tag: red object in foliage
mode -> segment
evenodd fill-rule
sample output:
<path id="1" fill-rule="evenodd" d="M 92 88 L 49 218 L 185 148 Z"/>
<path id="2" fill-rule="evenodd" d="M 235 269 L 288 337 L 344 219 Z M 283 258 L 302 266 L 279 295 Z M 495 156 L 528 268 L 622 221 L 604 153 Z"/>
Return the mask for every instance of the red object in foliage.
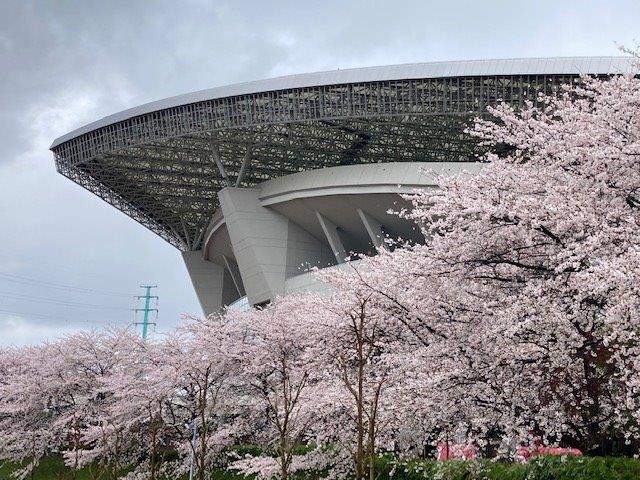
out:
<path id="1" fill-rule="evenodd" d="M 441 442 L 436 445 L 437 451 L 437 460 L 441 461 L 445 460 L 458 459 L 469 460 L 477 458 L 477 446 L 470 444 L 460 444 L 445 442 Z"/>
<path id="2" fill-rule="evenodd" d="M 540 446 L 536 447 L 520 446 L 517 449 L 517 456 L 521 461 L 525 462 L 534 457 L 546 455 L 557 456 L 582 456 L 581 450 L 574 448 L 546 447 Z"/>

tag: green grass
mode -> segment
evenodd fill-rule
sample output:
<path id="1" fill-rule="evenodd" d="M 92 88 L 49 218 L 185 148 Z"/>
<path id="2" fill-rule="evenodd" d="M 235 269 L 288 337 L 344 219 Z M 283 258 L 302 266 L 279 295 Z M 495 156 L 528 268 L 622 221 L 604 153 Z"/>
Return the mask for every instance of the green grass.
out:
<path id="1" fill-rule="evenodd" d="M 42 459 L 34 474 L 34 480 L 71 480 L 74 478 L 72 470 L 65 466 L 61 457 L 57 456 L 50 456 Z M 103 475 L 99 475 L 100 472 L 94 467 L 87 467 L 76 471 L 75 480 L 113 480 L 112 476 Z M 5 463 L 0 465 L 0 480 L 8 480 L 12 478 L 10 475 L 16 468 L 15 464 L 9 464 Z M 28 475 L 27 479 L 31 478 Z"/>
<path id="2" fill-rule="evenodd" d="M 94 467 L 87 467 L 76 471 L 75 478 L 71 469 L 64 465 L 63 459 L 58 456 L 50 456 L 42 459 L 34 474 L 33 480 L 74 480 L 112 480 L 116 480 L 113 476 Z M 222 469 L 216 469 L 211 476 L 211 480 L 248 480 L 244 476 Z M 11 473 L 17 469 L 15 464 L 4 463 L 0 463 L 0 480 L 12 480 Z M 179 480 L 186 480 L 188 475 L 183 475 Z M 177 480 L 179 479 L 166 479 L 169 480 Z"/>
<path id="3" fill-rule="evenodd" d="M 376 460 L 377 480 L 640 480 L 640 460 L 620 457 L 592 457 L 572 458 L 550 457 L 538 458 L 527 464 L 496 462 L 487 460 L 471 461 L 456 461 L 438 462 L 431 460 L 417 460 L 397 461 L 392 458 L 382 457 Z M 43 459 L 35 473 L 34 480 L 70 480 L 74 478 L 70 469 L 65 467 L 60 457 L 54 456 Z M 87 467 L 76 472 L 75 479 L 80 480 L 113 480 L 111 476 L 101 475 L 96 468 Z M 244 480 L 243 476 L 220 469 L 213 472 L 212 480 Z M 10 474 L 16 466 L 5 464 L 0 466 L 0 480 L 10 479 Z M 296 475 L 296 478 L 308 479 L 313 476 Z"/>
<path id="4" fill-rule="evenodd" d="M 437 462 L 432 460 L 412 460 L 399 462 L 386 458 L 378 458 L 377 463 L 378 480 L 640 480 L 640 460 L 620 457 L 583 457 L 579 458 L 555 457 L 540 457 L 526 464 L 491 461 L 490 460 Z"/>

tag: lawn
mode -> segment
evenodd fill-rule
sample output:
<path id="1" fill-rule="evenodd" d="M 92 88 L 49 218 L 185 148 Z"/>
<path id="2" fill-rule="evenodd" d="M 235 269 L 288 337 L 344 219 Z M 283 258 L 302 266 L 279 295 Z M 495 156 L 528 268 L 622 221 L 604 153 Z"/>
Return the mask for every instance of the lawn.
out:
<path id="1" fill-rule="evenodd" d="M 542 457 L 525 464 L 498 462 L 486 460 L 476 461 L 456 461 L 438 462 L 431 460 L 418 460 L 398 461 L 388 458 L 380 458 L 376 461 L 378 472 L 376 480 L 636 480 L 640 479 L 640 460 L 620 457 L 598 457 L 564 458 Z M 110 476 L 100 475 L 97 469 L 88 467 L 78 471 L 74 477 L 70 469 L 65 467 L 60 457 L 52 456 L 43 460 L 34 475 L 33 480 L 100 480 L 113 480 Z M 212 480 L 241 480 L 244 478 L 224 470 L 216 470 L 212 476 Z M 14 467 L 7 464 L 0 466 L 0 480 L 9 480 Z M 297 479 L 305 477 L 296 475 Z"/>
<path id="2" fill-rule="evenodd" d="M 51 456 L 43 459 L 37 469 L 34 476 L 34 480 L 70 480 L 74 479 L 73 472 L 69 468 L 65 466 L 61 458 L 57 456 Z M 95 470 L 88 467 L 77 471 L 75 477 L 76 480 L 113 480 L 106 476 L 98 477 Z M 11 472 L 15 470 L 15 466 L 10 464 L 4 464 L 0 466 L 0 480 L 9 480 Z"/>

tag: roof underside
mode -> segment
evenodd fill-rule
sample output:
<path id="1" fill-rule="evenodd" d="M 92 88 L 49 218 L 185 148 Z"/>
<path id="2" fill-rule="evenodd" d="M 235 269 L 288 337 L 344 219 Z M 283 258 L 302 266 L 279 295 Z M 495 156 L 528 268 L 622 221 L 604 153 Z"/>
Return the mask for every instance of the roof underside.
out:
<path id="1" fill-rule="evenodd" d="M 259 92 L 200 101 L 146 113 L 90 130 L 52 146 L 58 171 L 130 216 L 181 250 L 199 250 L 210 218 L 217 207 L 217 192 L 228 185 L 253 186 L 268 179 L 315 168 L 374 162 L 419 161 L 470 161 L 482 154 L 475 141 L 463 132 L 473 118 L 501 100 L 519 106 L 526 101 L 535 101 L 539 93 L 556 94 L 563 84 L 580 81 L 577 75 L 540 74 L 536 75 L 469 76 L 380 81 L 304 87 L 284 90 Z"/>

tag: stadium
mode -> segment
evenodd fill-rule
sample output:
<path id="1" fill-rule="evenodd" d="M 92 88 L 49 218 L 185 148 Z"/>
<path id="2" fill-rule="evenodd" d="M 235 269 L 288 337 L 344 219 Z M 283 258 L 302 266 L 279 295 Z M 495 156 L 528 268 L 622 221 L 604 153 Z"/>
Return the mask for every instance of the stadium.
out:
<path id="1" fill-rule="evenodd" d="M 399 195 L 420 188 L 434 188 L 437 174 L 478 171 L 483 150 L 465 131 L 476 116 L 487 115 L 487 107 L 504 101 L 517 107 L 537 100 L 539 93 L 559 94 L 564 84 L 580 83 L 582 75 L 606 76 L 632 72 L 632 59 L 624 57 L 581 57 L 440 62 L 342 70 L 289 76 L 208 89 L 157 101 L 111 115 L 56 139 L 51 146 L 58 172 L 87 189 L 180 249 L 203 311 L 208 314 L 230 304 L 263 305 L 280 295 L 317 287 L 309 268 L 338 265 L 353 253 L 373 256 L 387 235 L 424 243 L 416 226 L 389 212 L 406 206 Z"/>

